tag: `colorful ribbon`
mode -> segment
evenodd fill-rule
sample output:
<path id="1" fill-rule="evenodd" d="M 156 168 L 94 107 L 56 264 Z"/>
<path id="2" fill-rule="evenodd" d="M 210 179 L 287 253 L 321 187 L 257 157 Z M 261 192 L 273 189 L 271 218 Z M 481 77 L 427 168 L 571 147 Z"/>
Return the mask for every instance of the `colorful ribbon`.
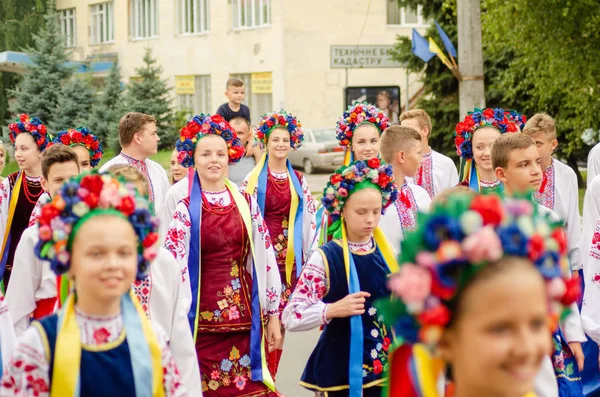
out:
<path id="1" fill-rule="evenodd" d="M 16 206 L 18 201 L 20 190 L 22 185 L 22 181 L 24 177 L 24 172 L 20 171 L 18 175 L 11 193 L 8 212 L 8 218 L 7 222 L 5 226 L 2 247 L 2 252 L 0 266 L 0 284 L 2 284 L 2 292 L 4 292 L 3 277 L 6 267 L 8 259 L 9 250 L 11 238 L 10 231 L 15 213 Z"/>
<path id="2" fill-rule="evenodd" d="M 253 277 L 252 300 L 252 320 L 250 336 L 250 352 L 252 381 L 261 381 L 274 392 L 275 385 L 268 368 L 266 354 L 261 300 L 259 291 L 266 291 L 266 286 L 262 282 L 262 278 L 258 275 L 255 264 L 255 250 L 252 235 L 252 218 L 249 205 L 244 197 L 238 190 L 237 186 L 227 179 L 225 183 L 241 216 L 248 234 L 252 256 L 252 273 Z M 197 173 L 194 173 L 190 203 L 191 232 L 190 247 L 188 266 L 192 291 L 192 302 L 188 317 L 195 342 L 197 337 L 201 280 L 200 279 L 201 255 L 201 242 L 200 237 L 202 206 L 202 193 L 200 181 Z"/>
<path id="3" fill-rule="evenodd" d="M 354 161 L 354 153 L 351 148 L 352 147 L 347 147 L 345 153 L 343 166 L 347 166 Z"/>
<path id="4" fill-rule="evenodd" d="M 296 275 L 299 279 L 302 268 L 302 240 L 303 224 L 304 196 L 301 183 L 293 169 L 289 160 L 286 160 L 289 184 L 291 193 L 291 203 L 289 217 L 289 236 L 288 241 L 292 241 L 292 245 L 288 242 L 286 257 L 286 282 L 291 285 L 291 276 L 295 262 L 296 266 Z M 257 190 L 257 201 L 262 214 L 265 215 L 265 208 L 268 171 L 268 154 L 264 153 L 260 161 L 250 174 L 246 190 L 248 194 L 253 195 L 255 190 Z"/>
<path id="5" fill-rule="evenodd" d="M 364 339 L 362 319 L 362 315 L 355 315 L 350 318 L 350 345 L 349 368 L 349 397 L 361 397 L 363 389 L 363 351 Z M 347 278 L 349 294 L 360 292 L 361 290 L 357 272 L 353 257 L 350 253 L 349 248 L 345 223 L 343 216 L 341 220 L 342 246 L 345 270 Z M 378 251 L 385 261 L 391 273 L 397 272 L 399 268 L 391 247 L 379 227 L 376 227 L 374 234 L 375 243 Z"/>
<path id="6" fill-rule="evenodd" d="M 133 292 L 131 290 L 121 299 L 121 306 L 124 330 L 130 353 L 130 358 L 134 377 L 136 396 L 143 397 L 149 396 L 158 397 L 164 397 L 162 357 L 162 353 L 156 336 L 146 316 Z M 67 299 L 65 306 L 58 314 L 58 329 L 54 359 L 54 374 L 51 389 L 51 397 L 73 396 L 78 397 L 80 393 L 79 375 L 81 364 L 81 342 L 80 331 L 76 321 L 75 308 L 75 294 L 71 294 Z"/>

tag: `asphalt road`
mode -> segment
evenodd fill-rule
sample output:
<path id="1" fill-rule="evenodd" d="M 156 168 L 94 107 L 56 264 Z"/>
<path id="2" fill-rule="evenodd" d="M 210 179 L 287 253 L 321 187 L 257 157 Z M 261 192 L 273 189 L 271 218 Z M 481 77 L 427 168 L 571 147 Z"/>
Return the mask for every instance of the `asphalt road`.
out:
<path id="1" fill-rule="evenodd" d="M 314 396 L 314 392 L 311 392 L 299 386 L 298 384 L 306 363 L 319 337 L 320 332 L 317 328 L 308 332 L 286 333 L 285 337 L 283 354 L 276 381 L 278 391 L 288 397 L 305 397 Z M 320 194 L 324 188 L 330 174 L 319 174 L 305 175 L 311 192 Z"/>

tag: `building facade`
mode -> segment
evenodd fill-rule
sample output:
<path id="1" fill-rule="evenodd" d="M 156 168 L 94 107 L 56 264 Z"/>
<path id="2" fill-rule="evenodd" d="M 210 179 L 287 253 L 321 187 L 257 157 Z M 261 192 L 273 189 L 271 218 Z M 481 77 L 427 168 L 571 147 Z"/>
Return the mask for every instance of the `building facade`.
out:
<path id="1" fill-rule="evenodd" d="M 395 43 L 397 35 L 409 35 L 413 27 L 425 31 L 427 24 L 417 12 L 398 8 L 395 0 L 375 0 L 368 2 L 357 0 L 126 0 L 57 0 L 62 30 L 73 61 L 117 59 L 125 82 L 135 77 L 135 68 L 141 66 L 145 48 L 149 47 L 172 86 L 175 107 L 195 113 L 214 113 L 220 104 L 225 103 L 225 82 L 230 77 L 240 77 L 246 84 L 246 103 L 250 108 L 254 123 L 263 112 L 284 108 L 298 116 L 305 126 L 315 128 L 332 127 L 346 106 L 345 87 L 399 87 L 398 99 L 390 98 L 396 108 L 406 105 L 406 98 L 419 89 L 418 75 L 407 76 L 406 70 L 389 59 L 385 52 Z"/>

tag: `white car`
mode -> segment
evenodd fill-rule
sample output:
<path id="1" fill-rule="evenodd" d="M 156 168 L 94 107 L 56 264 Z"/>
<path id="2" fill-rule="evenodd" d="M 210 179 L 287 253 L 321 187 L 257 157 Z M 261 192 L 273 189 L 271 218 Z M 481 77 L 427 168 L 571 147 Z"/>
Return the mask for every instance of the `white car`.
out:
<path id="1" fill-rule="evenodd" d="M 311 129 L 303 127 L 304 137 L 303 145 L 298 150 L 290 152 L 288 157 L 293 167 L 302 167 L 307 175 L 314 173 L 317 169 L 331 171 L 340 167 L 343 163 L 345 149 L 338 144 L 335 129 L 331 128 Z"/>

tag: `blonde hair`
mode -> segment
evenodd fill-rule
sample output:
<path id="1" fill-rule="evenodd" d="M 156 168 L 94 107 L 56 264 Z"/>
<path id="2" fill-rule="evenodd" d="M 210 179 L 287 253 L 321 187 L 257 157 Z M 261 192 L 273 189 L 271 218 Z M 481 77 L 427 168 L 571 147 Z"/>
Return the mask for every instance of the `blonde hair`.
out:
<path id="1" fill-rule="evenodd" d="M 106 171 L 116 177 L 120 177 L 124 178 L 128 182 L 133 183 L 140 194 L 144 196 L 149 196 L 149 185 L 148 181 L 144 175 L 138 170 L 132 166 L 124 164 L 119 165 L 115 165 L 110 168 Z"/>
<path id="2" fill-rule="evenodd" d="M 392 164 L 393 160 L 400 151 L 407 151 L 411 149 L 415 143 L 414 141 L 421 143 L 421 137 L 419 133 L 412 128 L 398 125 L 394 125 L 387 128 L 382 134 L 380 142 L 380 152 L 381 156 L 386 163 Z"/>
<path id="3" fill-rule="evenodd" d="M 475 196 L 476 192 L 470 188 L 466 186 L 462 185 L 458 185 L 444 190 L 440 193 L 434 197 L 431 203 L 431 208 L 434 208 L 435 206 L 444 205 L 448 202 L 448 200 L 451 196 L 460 195 Z"/>
<path id="4" fill-rule="evenodd" d="M 532 137 L 537 136 L 543 133 L 548 138 L 551 140 L 557 139 L 556 125 L 555 120 L 549 115 L 545 113 L 538 113 L 528 120 L 522 132 L 527 135 Z"/>
<path id="5" fill-rule="evenodd" d="M 405 112 L 401 114 L 400 119 L 400 124 L 404 120 L 415 119 L 417 120 L 421 128 L 427 127 L 431 133 L 432 125 L 430 117 L 427 112 L 422 109 L 414 109 Z"/>
<path id="6" fill-rule="evenodd" d="M 491 153 L 492 165 L 494 169 L 499 168 L 507 168 L 510 158 L 510 154 L 515 150 L 523 150 L 536 145 L 534 140 L 530 136 L 520 133 L 505 133 L 494 142 L 491 149 Z"/>

